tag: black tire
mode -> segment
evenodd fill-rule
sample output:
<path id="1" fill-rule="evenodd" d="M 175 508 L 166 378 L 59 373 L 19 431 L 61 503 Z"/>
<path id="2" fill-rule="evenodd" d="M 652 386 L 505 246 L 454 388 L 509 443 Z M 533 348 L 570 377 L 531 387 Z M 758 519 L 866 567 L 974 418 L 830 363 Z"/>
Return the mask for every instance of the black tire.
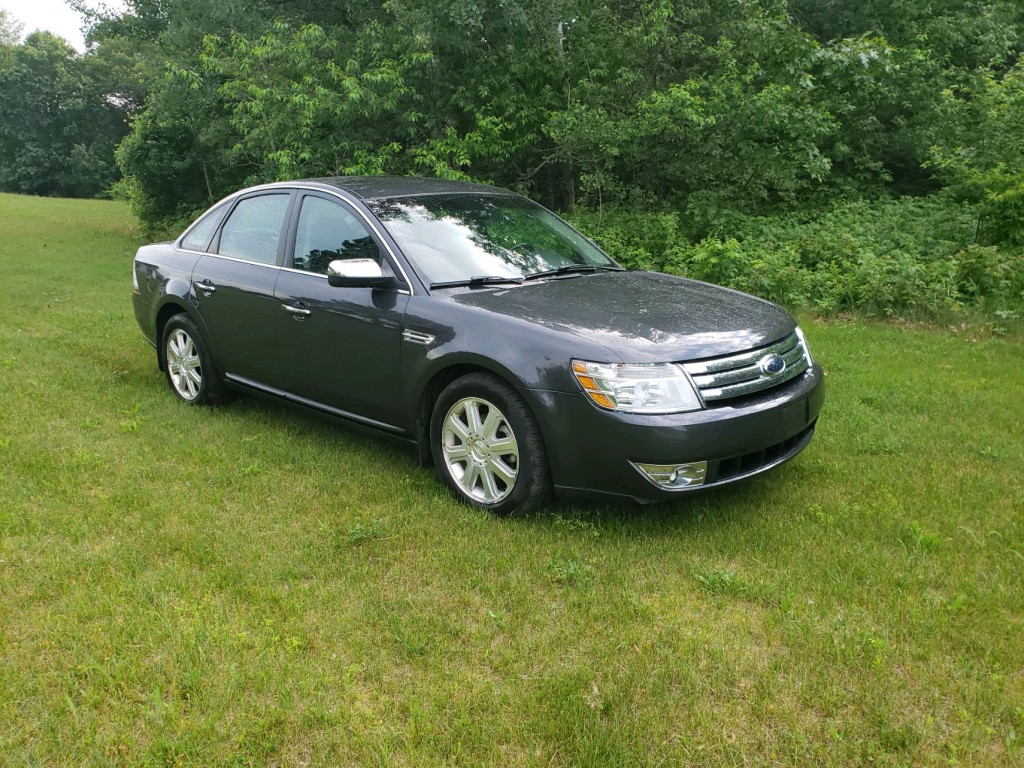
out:
<path id="1" fill-rule="evenodd" d="M 542 436 L 531 411 L 513 387 L 495 376 L 485 373 L 472 373 L 455 380 L 442 391 L 434 406 L 430 427 L 430 446 L 436 470 L 440 478 L 461 501 L 502 516 L 525 514 L 547 498 L 550 490 L 550 478 Z"/>
<path id="2" fill-rule="evenodd" d="M 174 316 L 165 325 L 161 341 L 161 347 L 168 384 L 175 395 L 187 403 L 208 405 L 220 402 L 224 399 L 225 389 L 223 381 L 214 364 L 203 334 L 188 315 L 182 313 Z"/>

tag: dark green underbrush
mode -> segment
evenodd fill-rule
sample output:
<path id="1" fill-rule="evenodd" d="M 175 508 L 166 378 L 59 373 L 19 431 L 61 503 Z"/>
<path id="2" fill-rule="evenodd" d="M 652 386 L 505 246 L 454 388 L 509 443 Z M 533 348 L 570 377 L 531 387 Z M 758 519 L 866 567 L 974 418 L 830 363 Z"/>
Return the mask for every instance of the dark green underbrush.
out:
<path id="1" fill-rule="evenodd" d="M 969 314 L 1000 322 L 1020 319 L 1024 305 L 1024 250 L 978 243 L 978 207 L 939 196 L 842 202 L 828 208 L 772 217 L 734 214 L 725 217 L 711 234 L 694 242 L 684 220 L 676 213 L 578 212 L 571 217 L 575 224 L 589 234 L 626 267 L 668 272 L 722 284 L 776 301 L 792 309 L 809 309 L 828 314 L 849 310 L 878 315 L 946 319 L 951 315 Z"/>

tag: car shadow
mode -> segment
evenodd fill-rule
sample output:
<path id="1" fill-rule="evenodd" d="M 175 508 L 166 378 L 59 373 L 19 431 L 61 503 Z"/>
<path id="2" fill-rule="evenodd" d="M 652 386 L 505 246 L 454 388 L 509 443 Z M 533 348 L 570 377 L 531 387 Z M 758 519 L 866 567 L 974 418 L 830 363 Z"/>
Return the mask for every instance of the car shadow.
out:
<path id="1" fill-rule="evenodd" d="M 798 482 L 797 475 L 788 471 L 789 467 L 782 467 L 765 476 L 751 478 L 734 484 L 688 494 L 682 498 L 645 504 L 633 503 L 610 503 L 599 500 L 591 502 L 576 500 L 569 502 L 554 501 L 522 518 L 522 523 L 542 527 L 572 521 L 580 528 L 611 534 L 655 536 L 677 535 L 709 528 L 719 528 L 742 523 L 766 512 L 762 499 L 766 488 L 783 495 L 789 484 Z"/>
<path id="2" fill-rule="evenodd" d="M 788 484 L 799 482 L 798 475 L 785 465 L 764 476 L 755 477 L 734 484 L 688 494 L 678 499 L 645 504 L 609 502 L 603 499 L 562 501 L 555 499 L 523 516 L 502 519 L 509 525 L 535 527 L 539 530 L 555 526 L 583 531 L 623 535 L 666 536 L 737 524 L 764 512 L 763 498 L 766 488 L 785 498 Z M 422 479 L 436 483 L 439 490 L 443 488 L 432 467 L 420 467 L 414 444 L 374 432 L 369 432 L 313 410 L 255 393 L 235 393 L 225 410 L 265 423 L 270 422 L 278 429 L 301 433 L 313 439 L 335 445 L 340 455 L 347 451 L 371 451 L 378 465 L 385 464 L 384 471 L 393 470 L 397 475 L 422 474 Z M 453 509 L 466 509 L 454 495 L 441 492 Z"/>

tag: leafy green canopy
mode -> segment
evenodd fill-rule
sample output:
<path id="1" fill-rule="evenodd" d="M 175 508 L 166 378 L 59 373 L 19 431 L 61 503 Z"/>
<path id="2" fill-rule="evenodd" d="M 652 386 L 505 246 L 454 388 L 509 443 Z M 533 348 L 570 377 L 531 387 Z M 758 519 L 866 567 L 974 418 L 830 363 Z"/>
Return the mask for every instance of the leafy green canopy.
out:
<path id="1" fill-rule="evenodd" d="M 121 105 L 107 95 L 101 84 L 101 76 L 91 59 L 79 57 L 64 40 L 46 32 L 34 32 L 22 43 L 15 42 L 16 35 L 4 33 L 0 41 L 0 190 L 34 194 L 88 197 L 102 193 L 116 178 L 117 170 L 112 161 L 114 149 L 127 130 Z"/>
<path id="2" fill-rule="evenodd" d="M 115 177 L 108 150 L 120 135 L 99 112 L 132 114 L 131 131 L 116 153 L 125 192 L 148 228 L 174 227 L 227 192 L 249 182 L 340 173 L 409 173 L 484 180 L 519 190 L 557 209 L 642 208 L 683 214 L 689 241 L 698 242 L 736 215 L 779 215 L 892 194 L 923 196 L 948 186 L 983 219 L 976 238 L 980 244 L 1021 244 L 1021 55 L 1024 51 L 1024 6 L 1014 0 L 876 0 L 867 4 L 825 0 L 405 0 L 320 2 L 311 0 L 129 0 L 123 12 L 91 12 L 90 51 L 82 58 L 43 42 L 0 45 L 0 94 L 4 109 L 3 185 L 28 192 L 94 194 Z M 74 167 L 80 185 L 56 183 Z M 43 93 L 61 108 L 47 112 L 39 103 Z"/>
<path id="3" fill-rule="evenodd" d="M 650 0 L 579 2 L 560 0 L 353 2 L 254 2 L 241 11 L 226 0 L 133 0 L 126 14 L 98 21 L 92 32 L 100 50 L 127 43 L 146 53 L 145 101 L 119 157 L 142 215 L 150 221 L 191 212 L 241 182 L 335 173 L 411 173 L 484 179 L 519 189 L 560 209 L 618 203 L 683 209 L 704 232 L 728 209 L 764 214 L 839 196 L 873 195 L 886 190 L 924 193 L 938 187 L 929 152 L 949 135 L 947 92 L 982 78 L 1001 78 L 1021 49 L 1021 11 L 1003 0 L 872 3 L 866 8 L 828 2 L 751 2 Z"/>

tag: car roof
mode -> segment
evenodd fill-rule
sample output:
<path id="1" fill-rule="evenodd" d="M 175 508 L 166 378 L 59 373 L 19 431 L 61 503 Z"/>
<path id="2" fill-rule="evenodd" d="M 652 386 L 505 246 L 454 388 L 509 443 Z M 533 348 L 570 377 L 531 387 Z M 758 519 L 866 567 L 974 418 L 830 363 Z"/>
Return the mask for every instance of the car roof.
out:
<path id="1" fill-rule="evenodd" d="M 323 185 L 342 189 L 357 197 L 365 200 L 411 196 L 462 193 L 491 194 L 513 194 L 508 191 L 494 186 L 468 182 L 409 176 L 403 177 L 381 176 L 341 176 L 305 179 L 290 183 L 306 183 Z"/>

